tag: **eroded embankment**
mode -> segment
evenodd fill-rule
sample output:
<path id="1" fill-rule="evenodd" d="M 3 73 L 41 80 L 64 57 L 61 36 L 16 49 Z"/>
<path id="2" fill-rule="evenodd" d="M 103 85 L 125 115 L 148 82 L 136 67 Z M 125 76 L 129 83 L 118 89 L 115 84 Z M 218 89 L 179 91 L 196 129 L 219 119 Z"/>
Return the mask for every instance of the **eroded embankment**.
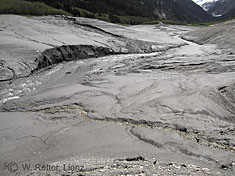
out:
<path id="1" fill-rule="evenodd" d="M 185 45 L 185 43 L 167 34 L 166 31 L 155 31 L 155 26 L 141 27 L 142 26 L 134 27 L 116 25 L 96 20 L 87 19 L 72 17 L 32 17 L 28 18 L 24 17 L 10 15 L 12 16 L 1 16 L 0 20 L 0 24 L 1 31 L 0 35 L 2 40 L 0 44 L 2 46 L 0 53 L 0 82 L 7 83 L 12 80 L 19 78 L 30 76 L 32 72 L 37 71 L 51 65 L 70 60 L 76 60 L 95 57 L 98 57 L 111 54 L 136 54 L 141 53 L 164 52 L 167 50 Z"/>
<path id="2" fill-rule="evenodd" d="M 104 47 L 100 47 L 89 45 L 62 45 L 64 46 L 60 46 L 52 48 L 47 49 L 43 52 L 33 61 L 33 65 L 29 66 L 23 69 L 30 69 L 29 75 L 20 76 L 15 72 L 14 68 L 7 67 L 6 69 L 7 69 L 12 72 L 12 76 L 10 78 L 6 79 L 0 79 L 0 82 L 8 81 L 22 77 L 29 76 L 30 74 L 53 65 L 64 62 L 65 61 L 70 61 L 84 59 L 99 57 L 106 56 L 106 55 L 119 54 L 119 52 L 115 52 L 115 51 L 109 48 Z"/>
<path id="3" fill-rule="evenodd" d="M 64 45 L 64 46 L 57 47 L 45 50 L 38 58 L 36 58 L 37 67 L 32 71 L 37 71 L 41 69 L 45 68 L 52 65 L 60 63 L 64 61 L 69 61 L 83 59 L 91 58 L 96 57 L 100 57 L 113 54 L 118 54 L 118 53 L 109 48 L 92 46 L 90 45 L 67 45 L 69 46 Z"/>

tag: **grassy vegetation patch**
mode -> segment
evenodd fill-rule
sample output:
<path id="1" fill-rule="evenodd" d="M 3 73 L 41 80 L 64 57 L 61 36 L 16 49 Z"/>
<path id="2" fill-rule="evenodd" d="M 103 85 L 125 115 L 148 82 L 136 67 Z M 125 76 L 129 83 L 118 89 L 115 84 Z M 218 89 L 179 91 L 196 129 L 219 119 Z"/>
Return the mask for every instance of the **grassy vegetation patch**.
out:
<path id="1" fill-rule="evenodd" d="M 33 15 L 37 16 L 44 15 L 70 15 L 69 13 L 63 10 L 57 9 L 49 6 L 41 2 L 30 2 L 22 0 L 0 0 L 0 14 L 9 14 L 28 15 Z"/>

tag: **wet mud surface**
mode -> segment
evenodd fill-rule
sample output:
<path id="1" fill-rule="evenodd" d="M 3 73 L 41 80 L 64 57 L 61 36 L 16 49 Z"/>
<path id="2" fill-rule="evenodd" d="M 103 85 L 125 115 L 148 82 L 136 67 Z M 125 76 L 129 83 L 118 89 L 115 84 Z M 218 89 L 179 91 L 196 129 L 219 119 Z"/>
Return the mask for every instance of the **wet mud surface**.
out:
<path id="1" fill-rule="evenodd" d="M 4 36 L 10 26 L 13 31 L 1 46 L 7 47 L 13 45 L 10 39 L 20 32 L 19 43 L 15 44 L 15 53 L 12 47 L 3 50 L 11 60 L 4 59 L 3 70 L 0 95 L 0 106 L 1 172 L 5 175 L 108 175 L 226 175 L 231 176 L 235 174 L 235 56 L 230 50 L 234 48 L 232 37 L 226 41 L 226 48 L 220 47 L 222 38 L 206 43 L 204 37 L 223 27 L 221 24 L 207 28 L 196 28 L 188 26 L 173 26 L 161 24 L 157 25 L 121 26 L 95 20 L 82 18 L 40 17 L 29 18 L 13 16 L 0 16 L 1 21 L 5 26 Z M 39 169 L 26 171 L 22 168 L 22 164 L 57 166 L 59 170 L 49 170 L 43 171 Z M 47 49 L 51 50 L 40 68 L 29 58 L 44 58 L 43 52 Z M 53 49 L 58 46 L 85 46 L 85 50 L 80 50 L 68 48 L 55 54 Z M 19 27 L 17 18 L 23 18 L 27 24 L 32 23 L 39 28 L 25 27 Z M 31 45 L 25 51 L 32 51 L 31 55 L 23 52 L 21 46 L 25 45 L 32 42 L 37 49 L 33 49 Z M 14 172 L 9 172 L 9 166 L 11 162 L 17 163 L 19 169 Z M 63 166 L 78 166 L 76 170 L 63 169 Z M 22 62 L 29 64 L 30 68 L 21 69 Z M 101 53 L 93 49 L 98 47 L 103 48 Z M 229 26 L 231 30 L 235 27 L 232 22 Z M 56 33 L 48 32 L 57 27 Z M 21 53 L 16 58 L 11 56 L 17 53 Z M 222 35 L 230 35 L 225 30 Z M 46 35 L 43 41 L 41 35 Z"/>

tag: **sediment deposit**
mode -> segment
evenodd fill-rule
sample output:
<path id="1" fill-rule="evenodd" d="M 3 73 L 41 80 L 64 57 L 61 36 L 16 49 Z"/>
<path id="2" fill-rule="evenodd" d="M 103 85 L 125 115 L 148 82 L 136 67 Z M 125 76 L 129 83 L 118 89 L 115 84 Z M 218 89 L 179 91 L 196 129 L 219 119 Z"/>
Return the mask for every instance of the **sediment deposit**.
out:
<path id="1" fill-rule="evenodd" d="M 234 47 L 232 33 L 235 26 L 233 21 L 228 23 L 225 31 L 223 23 L 210 27 L 173 26 L 162 24 L 152 25 L 122 26 L 92 19 L 65 17 L 22 17 L 21 16 L 0 16 L 0 30 L 1 42 L 0 55 L 1 59 L 0 108 L 0 133 L 1 145 L 0 152 L 1 172 L 5 175 L 36 175 L 40 174 L 61 175 L 181 175 L 235 175 L 235 167 L 235 56 L 232 51 Z M 82 168 L 77 172 L 66 171 L 48 171 L 44 172 L 36 170 L 26 172 L 22 170 L 21 163 L 40 163 L 58 166 L 78 165 Z M 15 173 L 9 172 L 7 168 L 12 161 L 20 165 Z M 215 37 L 210 35 L 218 32 L 222 35 Z M 226 47 L 221 44 L 226 42 Z"/>

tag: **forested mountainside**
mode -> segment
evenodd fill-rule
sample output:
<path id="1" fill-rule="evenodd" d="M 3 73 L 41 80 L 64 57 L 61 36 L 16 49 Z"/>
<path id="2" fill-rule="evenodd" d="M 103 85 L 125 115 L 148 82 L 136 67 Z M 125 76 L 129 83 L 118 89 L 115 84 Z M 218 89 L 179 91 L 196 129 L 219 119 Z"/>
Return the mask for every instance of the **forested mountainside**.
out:
<path id="1" fill-rule="evenodd" d="M 70 13 L 75 16 L 82 16 L 101 19 L 117 23 L 128 23 L 132 24 L 139 23 L 156 20 L 172 20 L 187 23 L 192 23 L 199 22 L 208 21 L 213 18 L 199 6 L 190 0 L 95 0 L 97 1 L 91 0 L 27 0 L 33 2 L 42 2 L 55 8 L 64 10 Z"/>

